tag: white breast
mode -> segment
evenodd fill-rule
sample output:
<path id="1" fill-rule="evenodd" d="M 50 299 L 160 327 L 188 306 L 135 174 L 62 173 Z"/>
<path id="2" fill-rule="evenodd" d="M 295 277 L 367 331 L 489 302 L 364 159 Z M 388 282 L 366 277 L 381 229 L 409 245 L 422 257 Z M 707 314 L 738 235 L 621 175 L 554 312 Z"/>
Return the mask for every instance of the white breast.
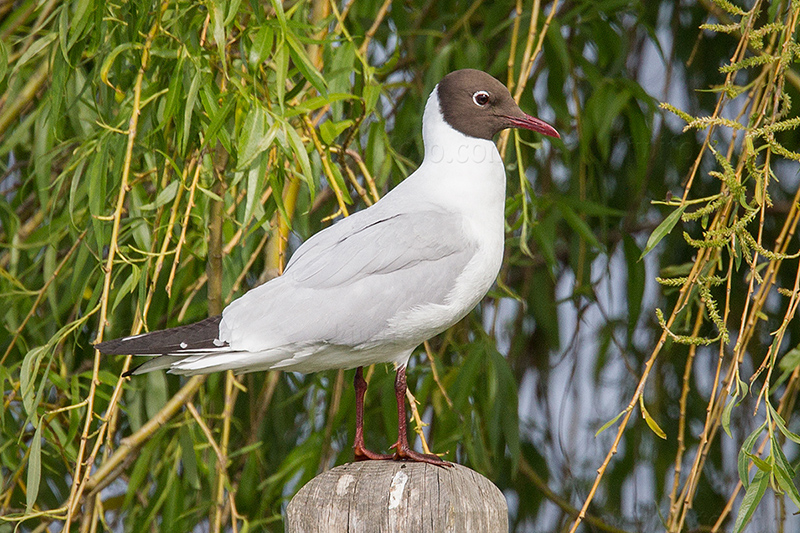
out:
<path id="1" fill-rule="evenodd" d="M 419 169 L 396 188 L 391 194 L 401 190 L 403 195 L 412 195 L 427 204 L 438 205 L 461 216 L 464 231 L 477 245 L 475 254 L 455 282 L 453 290 L 443 305 L 430 305 L 415 309 L 397 316 L 389 326 L 396 333 L 419 331 L 419 343 L 455 324 L 475 307 L 485 295 L 495 281 L 502 262 L 504 241 L 505 171 L 499 152 L 492 141 L 469 137 L 455 130 L 444 121 L 438 109 L 437 91 L 433 91 L 426 106 L 426 120 L 422 127 L 425 144 L 425 157 Z"/>

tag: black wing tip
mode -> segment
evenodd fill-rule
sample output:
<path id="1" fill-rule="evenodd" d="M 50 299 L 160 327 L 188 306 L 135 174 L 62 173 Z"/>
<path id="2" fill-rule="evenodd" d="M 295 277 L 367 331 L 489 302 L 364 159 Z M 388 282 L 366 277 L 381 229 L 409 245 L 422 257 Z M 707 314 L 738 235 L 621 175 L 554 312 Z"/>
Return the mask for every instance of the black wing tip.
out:
<path id="1" fill-rule="evenodd" d="M 218 328 L 223 316 L 217 315 L 195 323 L 166 330 L 161 330 L 92 344 L 93 348 L 105 355 L 142 355 L 153 356 L 175 354 L 187 348 L 191 348 L 193 352 L 200 348 L 219 349 L 217 344 Z M 120 377 L 125 378 L 135 375 L 139 369 L 150 361 L 146 361 L 124 372 Z M 179 334 L 178 338 L 174 337 Z"/>
<path id="2" fill-rule="evenodd" d="M 122 378 L 126 378 L 134 376 L 140 368 L 146 364 L 146 362 L 137 365 L 125 372 L 121 375 Z"/>
<path id="3" fill-rule="evenodd" d="M 222 315 L 217 315 L 191 324 L 114 339 L 94 344 L 93 347 L 105 355 L 165 355 L 188 347 L 195 348 L 218 348 L 214 343 L 217 338 Z"/>

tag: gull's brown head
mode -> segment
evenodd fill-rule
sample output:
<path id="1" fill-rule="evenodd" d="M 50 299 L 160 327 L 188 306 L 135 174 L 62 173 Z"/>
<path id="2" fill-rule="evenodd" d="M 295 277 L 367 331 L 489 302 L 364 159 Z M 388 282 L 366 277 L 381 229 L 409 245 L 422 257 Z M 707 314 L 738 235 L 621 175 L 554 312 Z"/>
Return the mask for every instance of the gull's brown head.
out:
<path id="1" fill-rule="evenodd" d="M 524 113 L 514 100 L 506 87 L 499 81 L 487 73 L 473 69 L 461 69 L 446 75 L 437 86 L 439 104 L 443 118 L 451 127 L 464 134 L 472 137 L 490 140 L 499 132 L 508 128 L 522 128 L 538 132 L 544 135 L 560 138 L 559 134 L 552 126 L 537 118 Z"/>

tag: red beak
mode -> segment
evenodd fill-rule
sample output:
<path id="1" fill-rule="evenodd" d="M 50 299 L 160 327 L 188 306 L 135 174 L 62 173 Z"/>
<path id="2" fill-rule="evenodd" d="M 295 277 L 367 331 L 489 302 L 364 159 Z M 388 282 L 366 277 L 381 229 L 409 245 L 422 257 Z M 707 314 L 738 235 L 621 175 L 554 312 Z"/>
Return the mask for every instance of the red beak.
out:
<path id="1" fill-rule="evenodd" d="M 514 127 L 528 129 L 551 137 L 560 138 L 559 133 L 551 126 L 545 122 L 535 117 L 523 113 L 523 117 L 513 116 L 504 116 Z"/>

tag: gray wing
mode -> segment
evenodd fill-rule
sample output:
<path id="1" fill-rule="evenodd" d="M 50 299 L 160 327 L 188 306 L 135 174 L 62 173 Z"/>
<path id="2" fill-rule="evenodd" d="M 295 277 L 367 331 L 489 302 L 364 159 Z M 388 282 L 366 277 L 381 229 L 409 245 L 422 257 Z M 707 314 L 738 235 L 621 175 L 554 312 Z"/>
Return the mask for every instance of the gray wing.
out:
<path id="1" fill-rule="evenodd" d="M 303 286 L 311 288 L 329 288 L 351 284 L 373 275 L 383 275 L 412 268 L 421 263 L 435 263 L 452 256 L 476 251 L 470 242 L 464 238 L 460 217 L 448 212 L 422 211 L 423 212 L 387 215 L 361 224 L 352 224 L 339 232 L 330 231 L 349 219 L 315 235 L 294 254 L 284 273 Z"/>
<path id="2" fill-rule="evenodd" d="M 313 236 L 296 251 L 283 275 L 249 292 L 226 308 L 223 315 L 223 338 L 236 350 L 261 351 L 291 345 L 321 343 L 356 346 L 383 338 L 391 319 L 413 308 L 444 303 L 456 280 L 477 251 L 477 244 L 465 234 L 460 215 L 451 212 L 428 210 L 405 213 L 376 213 L 371 209 L 356 214 Z"/>

